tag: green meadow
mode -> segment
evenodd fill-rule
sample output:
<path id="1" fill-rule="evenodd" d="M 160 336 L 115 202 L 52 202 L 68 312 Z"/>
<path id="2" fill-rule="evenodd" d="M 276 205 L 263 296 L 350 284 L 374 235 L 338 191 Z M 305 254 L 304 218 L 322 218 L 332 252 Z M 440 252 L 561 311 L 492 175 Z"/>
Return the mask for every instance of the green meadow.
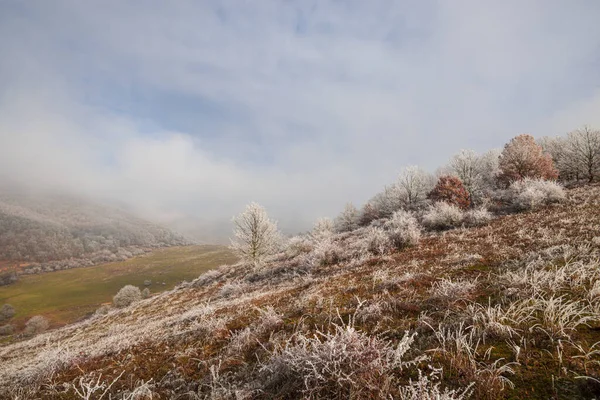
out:
<path id="1" fill-rule="evenodd" d="M 204 272 L 221 265 L 235 262 L 236 258 L 226 247 L 211 245 L 160 248 L 153 252 L 124 261 L 35 275 L 22 276 L 16 284 L 0 287 L 0 306 L 5 303 L 13 305 L 17 312 L 12 321 L 20 331 L 25 321 L 35 315 L 42 315 L 48 318 L 53 326 L 58 326 L 73 322 L 95 311 L 101 304 L 112 302 L 112 297 L 122 287 L 130 283 L 143 289 L 145 279 L 153 282 L 149 287 L 152 294 L 171 289 L 180 282 L 194 279 Z"/>

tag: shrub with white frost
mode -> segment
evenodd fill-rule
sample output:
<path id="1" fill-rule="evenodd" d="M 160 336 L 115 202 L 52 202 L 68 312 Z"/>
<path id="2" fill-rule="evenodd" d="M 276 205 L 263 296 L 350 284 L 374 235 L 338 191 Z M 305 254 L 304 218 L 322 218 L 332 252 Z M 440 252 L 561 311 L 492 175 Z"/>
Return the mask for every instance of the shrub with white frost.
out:
<path id="1" fill-rule="evenodd" d="M 509 189 L 509 193 L 511 197 L 512 204 L 516 207 L 523 210 L 533 209 L 540 206 L 552 203 L 563 201 L 566 196 L 563 188 L 558 182 L 541 179 L 535 179 L 525 178 L 525 179 L 513 182 Z"/>
<path id="2" fill-rule="evenodd" d="M 471 397 L 473 390 L 472 388 L 474 384 L 472 383 L 465 388 L 457 390 L 457 389 L 440 388 L 439 376 L 436 374 L 429 376 L 425 375 L 419 371 L 419 379 L 415 381 L 411 380 L 409 385 L 403 386 L 399 388 L 399 399 L 404 400 L 465 400 Z"/>
<path id="3" fill-rule="evenodd" d="M 342 260 L 343 249 L 334 241 L 330 237 L 316 244 L 314 250 L 310 254 L 309 260 L 311 265 L 313 266 L 334 265 Z"/>
<path id="4" fill-rule="evenodd" d="M 315 223 L 313 228 L 310 234 L 314 241 L 319 241 L 331 237 L 334 232 L 335 228 L 334 223 L 331 219 L 327 218 L 319 218 Z"/>
<path id="5" fill-rule="evenodd" d="M 437 202 L 428 209 L 423 216 L 423 225 L 429 229 L 440 230 L 455 228 L 460 226 L 464 219 L 464 214 L 462 210 L 456 206 L 443 202 Z"/>
<path id="6" fill-rule="evenodd" d="M 0 336 L 10 335 L 13 334 L 14 330 L 14 326 L 12 324 L 8 324 L 6 325 L 0 326 Z"/>
<path id="7" fill-rule="evenodd" d="M 391 242 L 388 236 L 384 230 L 380 228 L 375 227 L 371 227 L 367 229 L 365 239 L 365 244 L 366 250 L 373 254 L 378 255 L 384 255 L 390 250 L 391 246 Z"/>
<path id="8" fill-rule="evenodd" d="M 315 335 L 296 334 L 284 344 L 276 346 L 272 356 L 259 368 L 265 378 L 262 382 L 264 392 L 268 395 L 272 394 L 279 398 L 296 397 L 300 394 L 305 398 L 373 398 L 375 394 L 387 399 L 389 394 L 382 391 L 389 390 L 389 380 L 392 373 L 420 362 L 423 358 L 410 358 L 407 354 L 410 349 L 416 334 L 406 333 L 397 346 L 378 337 L 370 336 L 355 329 L 352 322 L 346 325 L 334 325 L 333 332 L 323 332 L 317 331 Z"/>
<path id="9" fill-rule="evenodd" d="M 95 315 L 101 316 L 104 315 L 108 314 L 108 313 L 111 309 L 111 307 L 109 305 L 105 304 L 106 305 L 102 305 L 96 310 Z"/>
<path id="10" fill-rule="evenodd" d="M 10 319 L 15 315 L 15 311 L 14 307 L 9 304 L 4 304 L 0 309 L 0 322 L 5 321 Z"/>
<path id="11" fill-rule="evenodd" d="M 471 227 L 482 226 L 487 224 L 493 219 L 493 215 L 485 208 L 478 208 L 469 210 L 464 213 L 464 221 L 465 225 Z"/>
<path id="12" fill-rule="evenodd" d="M 384 224 L 384 228 L 386 231 L 390 240 L 395 247 L 399 249 L 415 245 L 419 242 L 421 235 L 421 230 L 418 221 L 409 211 L 399 210 L 394 212 L 391 218 Z"/>
<path id="13" fill-rule="evenodd" d="M 142 294 L 139 288 L 135 286 L 131 285 L 127 285 L 120 289 L 119 291 L 113 298 L 113 302 L 115 306 L 119 308 L 126 307 L 130 305 L 135 302 L 142 300 Z"/>
<path id="14" fill-rule="evenodd" d="M 34 316 L 25 324 L 25 328 L 24 332 L 26 336 L 33 336 L 44 332 L 49 328 L 49 323 L 47 319 L 42 316 Z"/>
<path id="15" fill-rule="evenodd" d="M 288 242 L 286 247 L 285 252 L 288 257 L 293 258 L 303 254 L 309 253 L 313 250 L 314 246 L 313 242 L 308 237 L 304 236 L 295 236 L 290 238 Z"/>

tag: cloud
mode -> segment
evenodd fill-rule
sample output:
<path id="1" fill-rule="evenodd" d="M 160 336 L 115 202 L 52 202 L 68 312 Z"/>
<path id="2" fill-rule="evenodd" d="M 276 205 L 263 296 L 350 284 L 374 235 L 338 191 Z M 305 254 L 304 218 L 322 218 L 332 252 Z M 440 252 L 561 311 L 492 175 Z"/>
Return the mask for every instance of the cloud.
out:
<path id="1" fill-rule="evenodd" d="M 487 149 L 497 147 L 518 133 L 555 134 L 594 122 L 600 78 L 600 27 L 596 22 L 600 5 L 592 0 L 568 5 L 561 1 L 501 2 L 461 1 L 454 2 L 334 1 L 292 2 L 189 1 L 171 2 L 85 2 L 61 0 L 3 3 L 0 9 L 0 166 L 3 175 L 19 181 L 121 201 L 151 218 L 189 228 L 197 222 L 199 229 L 221 238 L 231 216 L 252 200 L 264 204 L 288 232 L 307 229 L 316 217 L 335 214 L 346 201 L 363 202 L 392 179 L 402 166 L 416 163 L 433 170 L 461 148 Z"/>

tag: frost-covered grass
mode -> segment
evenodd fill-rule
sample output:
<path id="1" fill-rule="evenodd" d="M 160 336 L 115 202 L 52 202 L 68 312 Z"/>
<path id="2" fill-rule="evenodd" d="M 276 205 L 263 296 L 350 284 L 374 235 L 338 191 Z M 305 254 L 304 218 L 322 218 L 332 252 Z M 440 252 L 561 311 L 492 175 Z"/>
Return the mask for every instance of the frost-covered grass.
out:
<path id="1" fill-rule="evenodd" d="M 86 384 L 108 388 L 112 398 L 125 398 L 135 392 L 156 398 L 313 398 L 488 399 L 517 398 L 593 398 L 594 385 L 579 376 L 600 376 L 600 321 L 599 251 L 595 238 L 600 237 L 600 187 L 570 190 L 568 199 L 556 206 L 498 218 L 478 227 L 423 233 L 419 242 L 409 248 L 378 250 L 386 220 L 345 233 L 308 234 L 260 267 L 242 263 L 222 267 L 167 292 L 158 293 L 122 309 L 112 308 L 81 322 L 41 334 L 33 338 L 0 345 L 0 396 L 29 390 L 24 398 L 53 397 L 77 398 L 74 389 Z"/>

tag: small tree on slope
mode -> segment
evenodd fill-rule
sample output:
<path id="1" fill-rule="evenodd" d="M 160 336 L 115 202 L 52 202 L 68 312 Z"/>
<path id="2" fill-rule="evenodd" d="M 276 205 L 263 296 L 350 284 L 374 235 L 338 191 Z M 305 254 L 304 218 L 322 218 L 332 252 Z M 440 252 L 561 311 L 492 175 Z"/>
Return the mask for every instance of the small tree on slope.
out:
<path id="1" fill-rule="evenodd" d="M 469 193 L 465 188 L 462 182 L 458 177 L 450 176 L 441 176 L 433 190 L 428 194 L 428 198 L 435 202 L 442 201 L 456 206 L 464 210 L 466 210 L 471 204 Z"/>
<path id="2" fill-rule="evenodd" d="M 273 254 L 278 250 L 281 239 L 276 222 L 269 219 L 265 209 L 256 203 L 250 203 L 242 213 L 233 218 L 234 228 L 234 237 L 231 241 L 231 248 L 245 261 L 257 264 L 261 263 L 266 257 Z"/>
<path id="3" fill-rule="evenodd" d="M 532 136 L 524 134 L 514 137 L 510 142 L 506 144 L 500 156 L 499 164 L 500 172 L 498 178 L 499 182 L 507 187 L 513 182 L 521 179 L 528 178 L 551 180 L 558 178 L 558 173 L 553 164 L 553 161 L 550 155 L 544 153 L 541 146 L 537 144 Z"/>

